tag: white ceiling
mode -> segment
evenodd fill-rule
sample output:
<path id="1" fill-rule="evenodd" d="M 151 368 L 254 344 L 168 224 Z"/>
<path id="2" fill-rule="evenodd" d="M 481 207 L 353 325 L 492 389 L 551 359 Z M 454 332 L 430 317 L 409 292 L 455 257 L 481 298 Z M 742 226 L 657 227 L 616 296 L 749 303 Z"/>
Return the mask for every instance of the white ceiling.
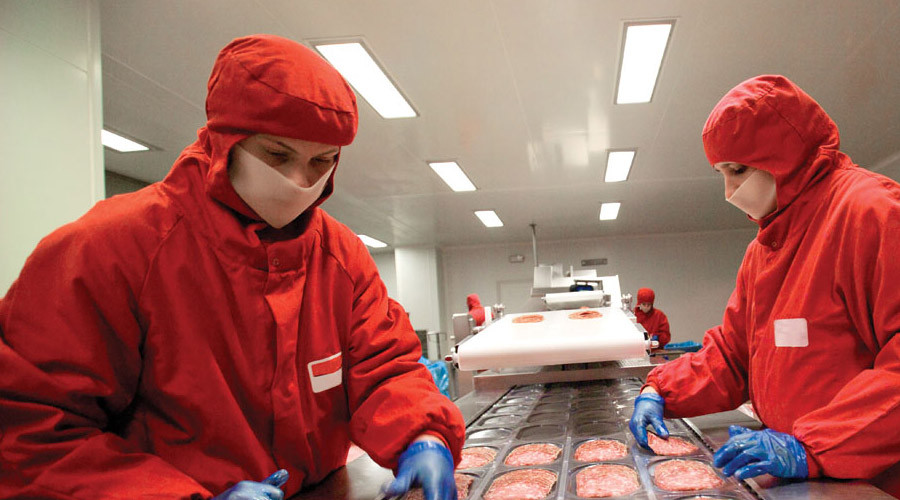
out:
<path id="1" fill-rule="evenodd" d="M 724 93 L 746 78 L 765 73 L 785 74 L 818 100 L 840 126 L 844 149 L 858 164 L 900 179 L 900 3 L 896 0 L 384 0 L 163 0 L 144 1 L 106 0 L 100 2 L 105 126 L 151 144 L 160 150 L 127 155 L 106 150 L 106 169 L 149 183 L 162 179 L 184 146 L 192 142 L 205 121 L 204 104 L 207 79 L 218 50 L 235 37 L 255 33 L 275 33 L 307 44 L 314 39 L 362 37 L 420 113 L 416 119 L 384 120 L 361 99 L 359 133 L 354 143 L 343 151 L 334 194 L 323 207 L 351 228 L 397 246 L 422 245 L 449 246 L 531 240 L 530 223 L 537 223 L 538 240 L 753 227 L 751 222 L 724 201 L 721 180 L 706 163 L 699 135 L 709 112 Z M 677 20 L 652 103 L 613 105 L 615 81 L 624 21 L 673 19 Z M 457 159 L 479 190 L 453 194 L 426 164 L 428 160 Z M 628 182 L 603 184 L 607 149 L 635 147 L 639 150 Z M 506 226 L 486 229 L 472 213 L 480 209 L 495 209 Z M 621 201 L 618 221 L 598 221 L 600 203 Z"/>

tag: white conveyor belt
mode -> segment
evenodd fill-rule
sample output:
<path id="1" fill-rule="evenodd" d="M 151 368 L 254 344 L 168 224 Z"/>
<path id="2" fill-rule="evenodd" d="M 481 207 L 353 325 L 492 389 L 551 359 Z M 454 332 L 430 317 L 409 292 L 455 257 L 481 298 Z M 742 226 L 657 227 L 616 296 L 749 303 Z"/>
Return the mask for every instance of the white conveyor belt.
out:
<path id="1" fill-rule="evenodd" d="M 514 323 L 513 319 L 526 314 L 509 314 L 457 346 L 456 360 L 460 370 L 477 370 L 499 368 L 569 364 L 640 358 L 647 356 L 647 344 L 643 335 L 621 309 L 609 307 L 586 309 L 550 311 L 529 314 L 540 314 L 545 319 L 536 323 Z M 568 315 L 587 310 L 600 312 L 602 317 L 589 319 L 572 319 Z"/>

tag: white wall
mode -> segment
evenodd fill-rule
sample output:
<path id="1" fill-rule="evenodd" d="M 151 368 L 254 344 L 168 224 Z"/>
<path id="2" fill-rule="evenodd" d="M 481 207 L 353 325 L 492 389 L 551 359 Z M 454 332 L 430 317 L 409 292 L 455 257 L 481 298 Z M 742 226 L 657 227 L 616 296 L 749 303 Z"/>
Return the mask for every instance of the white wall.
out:
<path id="1" fill-rule="evenodd" d="M 428 248 L 398 248 L 394 250 L 397 285 L 397 294 L 394 298 L 405 308 L 410 315 L 410 320 L 415 330 L 446 331 L 442 326 L 443 311 L 442 302 L 441 255 L 437 248 Z"/>
<path id="2" fill-rule="evenodd" d="M 672 328 L 673 342 L 692 340 L 700 342 L 705 330 L 719 323 L 745 249 L 756 233 L 754 225 L 746 230 L 558 241 L 538 241 L 538 258 L 541 264 L 563 263 L 566 269 L 572 264 L 578 270 L 582 259 L 606 257 L 608 265 L 595 267 L 600 275 L 619 275 L 622 292 L 635 294 L 639 287 L 651 287 L 656 293 L 656 305 L 667 314 Z M 533 265 L 532 244 L 528 243 L 442 248 L 445 305 L 446 317 L 442 318 L 442 331 L 448 331 L 450 314 L 466 311 L 465 296 L 477 292 L 485 305 L 500 301 L 500 289 L 515 292 L 520 286 L 531 286 Z M 507 259 L 512 253 L 526 256 L 524 264 L 510 264 Z M 522 304 L 504 303 L 508 312 L 519 312 Z"/>
<path id="3" fill-rule="evenodd" d="M 3 0 L 0 4 L 0 159 L 0 296 L 4 295 L 20 271 L 25 260 L 40 239 L 56 228 L 79 217 L 96 202 L 104 198 L 103 153 L 100 136 L 102 125 L 102 96 L 101 91 L 99 10 L 95 1 L 79 1 Z"/>
<path id="4" fill-rule="evenodd" d="M 388 291 L 388 296 L 397 300 L 398 295 L 397 288 L 397 276 L 394 252 L 381 252 L 379 253 L 371 254 L 381 277 Z"/>

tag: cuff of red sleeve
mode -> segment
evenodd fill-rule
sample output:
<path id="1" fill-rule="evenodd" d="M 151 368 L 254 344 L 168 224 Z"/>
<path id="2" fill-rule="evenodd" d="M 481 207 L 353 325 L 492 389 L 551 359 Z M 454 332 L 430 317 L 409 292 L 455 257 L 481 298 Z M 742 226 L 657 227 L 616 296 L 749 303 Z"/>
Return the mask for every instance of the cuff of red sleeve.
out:
<path id="1" fill-rule="evenodd" d="M 449 449 L 449 445 L 445 438 L 440 434 L 434 431 L 426 431 L 422 433 L 422 434 L 430 436 L 439 439 L 442 444 Z"/>
<path id="2" fill-rule="evenodd" d="M 818 461 L 814 458 L 810 449 L 810 448 L 801 442 L 801 446 L 802 445 L 806 453 L 806 459 L 808 471 L 808 478 L 815 478 L 823 476 L 822 468 Z"/>

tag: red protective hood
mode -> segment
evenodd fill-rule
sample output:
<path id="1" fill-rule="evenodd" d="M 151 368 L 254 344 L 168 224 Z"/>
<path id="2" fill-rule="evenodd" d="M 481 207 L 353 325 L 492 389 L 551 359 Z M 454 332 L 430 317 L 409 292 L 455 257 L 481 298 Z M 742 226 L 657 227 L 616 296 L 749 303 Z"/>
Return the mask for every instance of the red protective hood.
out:
<path id="1" fill-rule="evenodd" d="M 220 51 L 209 80 L 206 105 L 207 125 L 198 131 L 199 145 L 208 157 L 208 170 L 205 174 L 207 190 L 211 196 L 245 215 L 256 218 L 256 214 L 241 200 L 231 185 L 227 172 L 229 153 L 234 144 L 251 135 L 263 133 L 340 146 L 349 145 L 356 134 L 358 118 L 355 96 L 351 88 L 331 65 L 308 48 L 291 40 L 271 35 L 254 35 L 235 39 Z M 334 171 L 323 193 L 314 206 L 321 204 L 333 191 Z"/>
<path id="2" fill-rule="evenodd" d="M 640 288 L 637 293 L 637 304 L 645 303 L 649 303 L 653 306 L 655 299 L 655 294 L 653 290 L 649 288 Z"/>
<path id="3" fill-rule="evenodd" d="M 467 297 L 467 306 L 469 310 L 475 307 L 481 307 L 480 297 L 476 294 L 469 294 Z"/>
<path id="4" fill-rule="evenodd" d="M 770 172 L 776 179 L 777 210 L 761 222 L 770 220 L 795 200 L 798 194 L 827 174 L 832 164 L 822 153 L 838 150 L 840 142 L 837 126 L 816 101 L 785 77 L 776 75 L 762 75 L 743 82 L 727 93 L 714 108 L 705 125 L 702 137 L 707 158 L 711 165 L 721 162 L 734 162 Z"/>

